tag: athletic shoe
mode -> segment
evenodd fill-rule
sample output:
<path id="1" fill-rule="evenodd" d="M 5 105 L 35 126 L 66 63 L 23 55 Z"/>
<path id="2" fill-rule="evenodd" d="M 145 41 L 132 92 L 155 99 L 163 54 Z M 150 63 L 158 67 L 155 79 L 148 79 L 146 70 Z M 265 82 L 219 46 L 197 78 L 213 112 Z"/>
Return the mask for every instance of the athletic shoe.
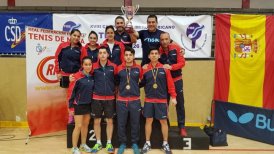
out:
<path id="1" fill-rule="evenodd" d="M 107 143 L 106 148 L 105 148 L 108 153 L 114 153 L 114 149 L 111 143 Z"/>
<path id="2" fill-rule="evenodd" d="M 81 154 L 80 150 L 77 148 L 73 147 L 72 150 L 72 154 Z"/>
<path id="3" fill-rule="evenodd" d="M 170 149 L 168 142 L 167 144 L 163 145 L 162 144 L 162 149 L 165 153 L 166 154 L 172 154 L 171 150 Z"/>
<path id="4" fill-rule="evenodd" d="M 147 143 L 145 143 L 141 151 L 142 154 L 146 154 L 147 152 L 151 150 L 151 146 Z"/>
<path id="5" fill-rule="evenodd" d="M 185 128 L 181 128 L 180 130 L 180 134 L 182 137 L 186 137 L 187 135 L 186 129 Z"/>
<path id="6" fill-rule="evenodd" d="M 80 147 L 80 151 L 82 151 L 90 153 L 91 152 L 91 148 L 85 144 L 81 144 Z"/>
<path id="7" fill-rule="evenodd" d="M 96 153 L 102 149 L 102 145 L 97 143 L 96 143 L 91 150 L 91 153 Z"/>
<path id="8" fill-rule="evenodd" d="M 139 148 L 137 144 L 132 144 L 133 153 L 136 154 L 140 154 L 140 152 Z"/>
<path id="9" fill-rule="evenodd" d="M 126 144 L 121 144 L 119 147 L 117 154 L 123 154 L 125 150 L 126 146 Z"/>

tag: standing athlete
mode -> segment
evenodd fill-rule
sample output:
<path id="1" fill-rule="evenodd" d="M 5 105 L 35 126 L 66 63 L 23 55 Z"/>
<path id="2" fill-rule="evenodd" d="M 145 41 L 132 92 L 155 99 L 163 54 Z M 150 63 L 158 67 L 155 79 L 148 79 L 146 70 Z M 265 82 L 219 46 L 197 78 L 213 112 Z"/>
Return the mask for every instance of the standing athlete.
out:
<path id="1" fill-rule="evenodd" d="M 135 50 L 130 47 L 126 47 L 124 56 L 125 62 L 118 66 L 118 75 L 119 83 L 118 96 L 116 106 L 117 117 L 118 123 L 118 139 L 120 143 L 120 148 L 119 146 L 118 154 L 123 154 L 126 147 L 127 140 L 126 131 L 127 120 L 129 114 L 130 118 L 131 136 L 132 147 L 134 154 L 140 154 L 138 145 L 140 133 L 140 116 L 141 110 L 140 95 L 139 82 L 142 76 L 142 71 L 141 66 L 137 65 L 134 60 Z"/>
<path id="2" fill-rule="evenodd" d="M 113 118 L 115 115 L 115 82 L 117 72 L 117 68 L 115 64 L 111 62 L 107 59 L 109 55 L 108 54 L 107 49 L 104 47 L 100 47 L 99 50 L 98 57 L 99 59 L 96 64 L 95 62 L 93 67 L 94 81 L 93 101 L 91 105 L 91 115 L 94 119 L 94 131 L 96 136 L 97 142 L 94 146 L 90 152 L 95 153 L 102 149 L 101 134 L 101 119 L 103 114 L 105 118 L 106 116 L 107 125 L 106 130 L 107 138 L 106 151 L 109 153 L 113 153 L 114 149 L 111 142 L 113 131 Z"/>
<path id="3" fill-rule="evenodd" d="M 151 145 L 150 140 L 152 129 L 152 123 L 154 118 L 160 121 L 163 138 L 162 150 L 167 154 L 172 154 L 168 142 L 168 124 L 167 120 L 168 116 L 168 92 L 171 98 L 172 105 L 176 105 L 176 94 L 174 84 L 169 70 L 164 68 L 162 64 L 158 61 L 159 57 L 159 49 L 151 49 L 149 53 L 149 59 L 152 61 L 148 65 L 146 69 L 143 70 L 144 74 L 143 73 L 143 78 L 140 85 L 144 85 L 145 93 L 145 99 L 144 110 L 143 114 L 146 119 L 145 128 L 146 143 L 143 145 L 142 153 L 147 153 L 151 149 Z"/>
<path id="4" fill-rule="evenodd" d="M 185 127 L 185 114 L 184 101 L 183 86 L 182 73 L 182 69 L 185 65 L 185 61 L 184 57 L 180 54 L 180 48 L 177 44 L 171 43 L 170 42 L 170 37 L 169 33 L 166 32 L 161 34 L 160 38 L 161 46 L 159 50 L 160 50 L 160 57 L 159 61 L 163 64 L 163 67 L 169 70 L 170 70 L 171 74 L 175 87 L 177 95 L 176 99 L 177 101 L 176 108 L 177 116 L 178 126 L 180 130 L 180 135 L 183 137 L 187 136 L 187 133 Z"/>

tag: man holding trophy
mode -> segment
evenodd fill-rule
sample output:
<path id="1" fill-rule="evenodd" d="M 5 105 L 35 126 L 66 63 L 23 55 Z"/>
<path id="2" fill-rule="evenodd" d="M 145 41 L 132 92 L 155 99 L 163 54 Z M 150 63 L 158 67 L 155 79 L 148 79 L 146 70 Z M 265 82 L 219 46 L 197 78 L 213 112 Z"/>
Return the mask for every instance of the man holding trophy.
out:
<path id="1" fill-rule="evenodd" d="M 114 39 L 117 41 L 122 42 L 125 46 L 132 47 L 132 43 L 136 43 L 136 39 L 132 38 L 131 37 L 128 33 L 128 32 L 125 31 L 126 26 L 125 25 L 125 19 L 121 16 L 117 16 L 115 19 L 115 27 L 116 29 Z"/>

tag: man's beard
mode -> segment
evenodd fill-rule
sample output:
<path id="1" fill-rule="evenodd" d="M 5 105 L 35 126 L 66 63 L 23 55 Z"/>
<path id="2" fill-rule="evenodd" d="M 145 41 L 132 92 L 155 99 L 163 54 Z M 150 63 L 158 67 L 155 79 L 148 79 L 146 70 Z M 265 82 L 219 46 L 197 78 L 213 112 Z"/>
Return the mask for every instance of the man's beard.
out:
<path id="1" fill-rule="evenodd" d="M 123 32 L 124 31 L 124 27 L 118 27 L 117 30 L 119 32 Z"/>

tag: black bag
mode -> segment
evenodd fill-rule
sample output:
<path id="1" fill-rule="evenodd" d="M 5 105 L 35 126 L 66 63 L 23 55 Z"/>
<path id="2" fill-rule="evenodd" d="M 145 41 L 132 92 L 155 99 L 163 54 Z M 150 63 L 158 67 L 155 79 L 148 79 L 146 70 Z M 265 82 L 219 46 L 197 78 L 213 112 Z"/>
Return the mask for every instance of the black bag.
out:
<path id="1" fill-rule="evenodd" d="M 210 138 L 210 145 L 215 146 L 228 146 L 227 141 L 227 136 L 226 132 L 221 130 L 222 129 L 215 128 L 211 126 L 206 126 L 204 127 L 204 131 Z"/>
<path id="2" fill-rule="evenodd" d="M 210 145 L 215 146 L 228 146 L 227 140 L 227 136 L 226 132 L 221 130 L 222 129 L 214 128 L 212 125 L 212 121 L 210 121 L 210 125 L 208 127 L 207 124 L 204 128 L 204 132 L 210 137 Z M 211 117 L 212 115 L 212 106 L 214 105 L 214 101 L 212 101 L 211 108 Z M 211 118 L 212 120 L 212 117 Z"/>

